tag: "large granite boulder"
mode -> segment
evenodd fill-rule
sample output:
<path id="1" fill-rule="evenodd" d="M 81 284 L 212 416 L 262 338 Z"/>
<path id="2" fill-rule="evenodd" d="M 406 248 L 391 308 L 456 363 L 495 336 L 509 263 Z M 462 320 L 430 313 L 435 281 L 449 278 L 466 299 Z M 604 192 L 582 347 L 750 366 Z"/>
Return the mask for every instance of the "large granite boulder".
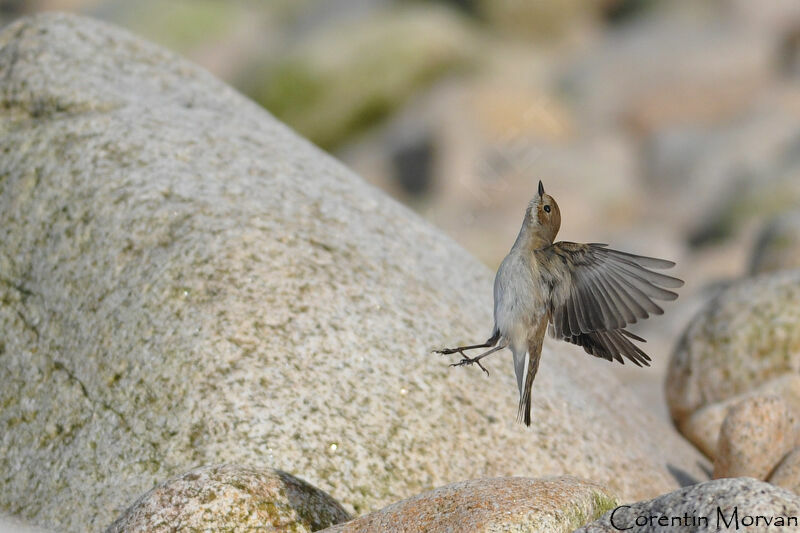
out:
<path id="1" fill-rule="evenodd" d="M 625 500 L 648 498 L 704 476 L 701 456 L 668 425 L 642 411 L 637 400 L 611 376 L 606 361 L 590 358 L 574 347 L 547 342 L 534 394 L 534 423 L 531 430 L 515 423 L 517 392 L 508 354 L 496 354 L 489 378 L 477 369 L 448 368 L 448 360 L 430 353 L 433 348 L 482 338 L 491 331 L 491 273 L 438 231 L 364 182 L 208 73 L 125 32 L 87 19 L 50 14 L 21 20 L 0 33 L 0 330 L 0 510 L 66 531 L 95 531 L 107 526 L 140 495 L 165 480 L 201 464 L 233 463 L 269 466 L 304 478 L 359 514 L 452 481 L 489 476 L 570 474 L 601 482 Z"/>
<path id="2" fill-rule="evenodd" d="M 660 533 L 666 531 L 714 532 L 721 531 L 746 531 L 750 533 L 778 531 L 797 531 L 800 518 L 800 496 L 782 488 L 749 478 L 728 478 L 701 483 L 680 489 L 652 500 L 621 506 L 605 514 L 602 518 L 575 531 L 575 533 L 615 533 L 622 530 L 634 531 L 638 533 Z"/>
<path id="3" fill-rule="evenodd" d="M 742 394 L 778 377 L 795 374 L 800 370 L 800 270 L 787 270 L 740 281 L 720 293 L 691 322 L 671 359 L 666 382 L 666 394 L 672 416 L 679 425 L 700 408 Z"/>
<path id="4" fill-rule="evenodd" d="M 618 504 L 616 498 L 605 488 L 595 483 L 568 476 L 534 479 L 520 477 L 480 479 L 454 483 L 394 504 L 356 519 L 326 529 L 324 533 L 382 532 L 387 533 L 415 531 L 428 532 L 467 531 L 488 533 L 492 532 L 525 531 L 556 533 L 570 533 L 576 528 L 596 519 Z"/>

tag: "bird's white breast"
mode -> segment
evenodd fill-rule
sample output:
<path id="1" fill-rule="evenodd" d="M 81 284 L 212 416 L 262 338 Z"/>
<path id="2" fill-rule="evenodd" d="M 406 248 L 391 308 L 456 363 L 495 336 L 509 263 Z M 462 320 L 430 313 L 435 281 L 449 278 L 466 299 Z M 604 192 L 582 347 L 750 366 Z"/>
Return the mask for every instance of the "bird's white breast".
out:
<path id="1" fill-rule="evenodd" d="M 533 257 L 526 257 L 526 252 L 513 249 L 501 263 L 495 278 L 494 289 L 494 311 L 495 325 L 502 335 L 514 346 L 522 347 L 527 345 L 528 336 L 533 326 L 538 323 L 546 311 L 546 296 L 541 285 L 538 268 Z"/>

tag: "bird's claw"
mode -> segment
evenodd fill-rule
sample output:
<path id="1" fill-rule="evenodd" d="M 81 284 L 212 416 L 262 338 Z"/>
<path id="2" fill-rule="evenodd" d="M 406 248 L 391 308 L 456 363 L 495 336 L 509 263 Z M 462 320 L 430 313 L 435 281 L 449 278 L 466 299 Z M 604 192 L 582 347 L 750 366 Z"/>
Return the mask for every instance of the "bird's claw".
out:
<path id="1" fill-rule="evenodd" d="M 451 364 L 452 367 L 469 365 L 473 364 L 477 364 L 480 369 L 484 371 L 489 376 L 489 371 L 481 364 L 477 358 L 468 358 L 462 353 L 463 358 L 461 361 Z"/>

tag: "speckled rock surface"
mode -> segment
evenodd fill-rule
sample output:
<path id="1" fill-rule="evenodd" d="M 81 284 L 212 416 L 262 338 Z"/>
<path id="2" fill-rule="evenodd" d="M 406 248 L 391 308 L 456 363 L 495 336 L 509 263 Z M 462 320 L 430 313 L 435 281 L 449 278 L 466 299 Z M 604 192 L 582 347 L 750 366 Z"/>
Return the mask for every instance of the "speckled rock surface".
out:
<path id="1" fill-rule="evenodd" d="M 771 484 L 788 489 L 797 494 L 800 494 L 800 447 L 796 447 L 784 457 L 771 474 L 768 480 Z"/>
<path id="2" fill-rule="evenodd" d="M 161 484 L 145 494 L 129 508 L 107 529 L 107 533 L 164 532 L 185 529 L 193 531 L 227 531 L 240 530 L 312 532 L 353 518 L 332 497 L 301 480 L 284 472 L 233 465 L 216 465 L 197 468 Z"/>
<path id="3" fill-rule="evenodd" d="M 432 348 L 487 338 L 492 324 L 492 273 L 440 232 L 363 181 L 206 72 L 123 31 L 86 19 L 53 14 L 19 21 L 0 34 L 0 326 L 0 510 L 64 531 L 96 531 L 107 526 L 145 491 L 200 464 L 263 464 L 297 475 L 339 499 L 348 511 L 361 514 L 448 483 L 476 477 L 574 475 L 604 483 L 626 500 L 652 497 L 704 476 L 702 456 L 669 425 L 651 416 L 612 376 L 607 362 L 586 356 L 578 347 L 546 342 L 534 393 L 533 427 L 516 424 L 517 388 L 508 352 L 488 362 L 490 377 L 473 368 L 449 368 L 450 359 L 431 354 Z"/>
<path id="4" fill-rule="evenodd" d="M 800 269 L 800 211 L 790 211 L 776 217 L 766 225 L 758 237 L 752 257 L 750 270 L 753 274 L 790 269 Z"/>
<path id="5" fill-rule="evenodd" d="M 12 517 L 0 516 L 0 533 L 52 533 L 45 529 L 30 526 Z"/>
<path id="6" fill-rule="evenodd" d="M 617 505 L 616 497 L 607 489 L 596 483 L 568 476 L 538 479 L 517 477 L 480 479 L 454 483 L 394 504 L 349 522 L 326 529 L 326 533 L 369 531 L 394 532 L 437 532 L 460 531 L 483 532 L 532 532 L 566 533 L 600 516 Z"/>
<path id="7" fill-rule="evenodd" d="M 796 445 L 796 418 L 784 401 L 777 396 L 755 396 L 744 400 L 731 407 L 721 426 L 714 464 L 714 478 L 733 477 L 750 477 L 765 480 L 776 465 Z"/>
<path id="8" fill-rule="evenodd" d="M 800 413 L 800 375 L 785 375 L 766 382 L 752 390 L 722 401 L 706 405 L 696 411 L 683 422 L 680 427 L 681 432 L 708 457 L 712 459 L 716 456 L 718 438 L 722 424 L 732 406 L 738 404 L 743 400 L 754 396 L 773 395 L 781 398 L 791 410 L 795 417 Z"/>
<path id="9" fill-rule="evenodd" d="M 615 533 L 629 527 L 636 533 L 661 533 L 668 531 L 714 532 L 721 531 L 745 531 L 752 533 L 779 531 L 796 531 L 800 514 L 800 496 L 782 488 L 749 478 L 725 478 L 701 483 L 666 494 L 652 500 L 639 502 L 609 512 L 595 522 L 576 530 L 575 533 Z M 637 517 L 645 521 L 646 525 L 636 526 Z M 667 518 L 666 525 L 657 523 L 662 516 Z M 770 525 L 766 525 L 766 517 L 771 519 Z M 763 517 L 756 523 L 758 516 Z"/>
<path id="10" fill-rule="evenodd" d="M 686 331 L 670 361 L 666 383 L 666 394 L 672 416 L 679 425 L 696 410 L 708 404 L 717 402 L 745 392 L 779 376 L 800 373 L 800 269 L 767 274 L 738 282 L 716 296 L 704 310 L 695 317 Z"/>

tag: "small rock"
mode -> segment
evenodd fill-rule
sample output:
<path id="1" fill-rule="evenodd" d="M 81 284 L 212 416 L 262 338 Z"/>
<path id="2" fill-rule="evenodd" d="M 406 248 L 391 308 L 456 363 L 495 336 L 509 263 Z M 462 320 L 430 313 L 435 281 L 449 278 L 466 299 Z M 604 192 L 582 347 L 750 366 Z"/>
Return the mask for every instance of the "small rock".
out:
<path id="1" fill-rule="evenodd" d="M 433 137 L 427 132 L 401 141 L 393 147 L 391 159 L 394 172 L 394 179 L 406 195 L 415 198 L 423 197 L 430 192 L 433 180 L 432 171 L 435 150 Z"/>
<path id="2" fill-rule="evenodd" d="M 800 514 L 800 497 L 788 490 L 749 478 L 734 478 L 709 481 L 682 488 L 654 499 L 621 506 L 607 513 L 597 521 L 578 529 L 574 533 L 616 533 L 627 528 L 638 533 L 662 533 L 666 531 L 683 531 L 704 532 L 745 529 L 749 533 L 773 531 L 796 531 Z M 765 522 L 770 519 L 770 526 Z"/>
<path id="3" fill-rule="evenodd" d="M 749 397 L 771 394 L 782 398 L 795 414 L 800 412 L 800 375 L 786 375 L 767 382 L 752 390 L 723 401 L 704 406 L 695 412 L 680 425 L 680 431 L 707 456 L 712 459 L 716 456 L 717 444 L 721 426 L 731 407 Z"/>
<path id="4" fill-rule="evenodd" d="M 666 396 L 673 419 L 681 426 L 690 415 L 703 406 L 730 398 L 753 389 L 766 382 L 784 375 L 796 375 L 800 370 L 800 271 L 782 271 L 737 282 L 721 292 L 692 320 L 670 361 L 666 383 Z"/>
<path id="5" fill-rule="evenodd" d="M 748 398 L 732 407 L 723 422 L 720 431 L 714 465 L 714 478 L 735 477 L 752 477 L 758 479 L 766 479 L 775 466 L 796 444 L 795 418 L 784 401 L 775 395 Z"/>
<path id="6" fill-rule="evenodd" d="M 683 422 L 679 428 L 683 435 L 708 457 L 713 460 L 716 455 L 718 438 L 721 426 L 731 407 L 730 402 L 726 401 L 712 404 L 705 406 L 694 413 Z"/>
<path id="7" fill-rule="evenodd" d="M 800 211 L 791 211 L 779 215 L 771 220 L 758 237 L 752 259 L 750 269 L 752 275 L 773 271 L 800 268 Z"/>
<path id="8" fill-rule="evenodd" d="M 415 92 L 455 68 L 470 64 L 476 57 L 477 43 L 469 25 L 457 12 L 438 6 L 412 6 L 383 11 L 357 21 L 318 32 L 313 39 L 305 39 L 276 64 L 271 60 L 265 65 L 254 65 L 241 82 L 247 94 L 312 141 L 324 147 L 333 147 L 386 117 Z"/>
<path id="9" fill-rule="evenodd" d="M 617 505 L 617 499 L 603 485 L 569 476 L 536 479 L 519 477 L 479 479 L 454 483 L 394 504 L 349 522 L 326 529 L 325 533 L 365 531 L 399 532 L 412 531 L 481 531 L 485 532 L 516 531 L 569 532 L 593 519 Z"/>
<path id="10" fill-rule="evenodd" d="M 791 156 L 783 156 L 776 163 L 762 169 L 741 168 L 736 171 L 730 188 L 720 193 L 713 203 L 707 204 L 698 224 L 690 232 L 688 239 L 691 245 L 699 247 L 716 242 L 722 242 L 755 223 L 756 219 L 768 219 L 785 211 L 795 209 L 800 202 L 800 161 L 788 159 Z M 796 142 L 790 148 L 793 157 L 797 153 L 800 143 Z"/>
<path id="11" fill-rule="evenodd" d="M 328 494 L 289 474 L 278 470 L 252 468 L 234 465 L 215 465 L 195 469 L 167 481 L 146 493 L 130 507 L 107 529 L 105 533 L 128 533 L 136 531 L 153 532 L 183 530 L 213 531 L 232 530 L 284 531 L 288 529 L 299 532 L 314 531 L 351 519 L 350 515 Z"/>
<path id="12" fill-rule="evenodd" d="M 599 3 L 583 0 L 570 0 L 535 2 L 522 2 L 514 0 L 478 0 L 478 10 L 489 23 L 503 32 L 540 39 L 552 39 L 565 36 L 570 32 L 574 32 L 576 27 L 585 26 L 599 15 Z"/>
<path id="13" fill-rule="evenodd" d="M 768 480 L 771 484 L 788 489 L 800 495 L 800 447 L 795 447 L 792 451 L 787 454 L 771 474 Z"/>

